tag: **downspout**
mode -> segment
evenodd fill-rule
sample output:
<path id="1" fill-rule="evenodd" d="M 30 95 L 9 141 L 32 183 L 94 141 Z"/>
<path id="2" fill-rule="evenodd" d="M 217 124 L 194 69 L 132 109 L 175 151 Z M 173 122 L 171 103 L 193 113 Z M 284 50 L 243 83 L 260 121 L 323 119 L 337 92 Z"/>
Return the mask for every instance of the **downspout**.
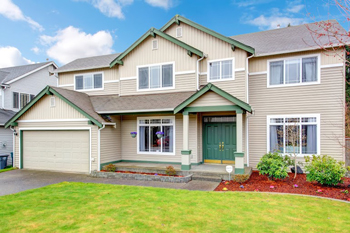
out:
<path id="1" fill-rule="evenodd" d="M 197 68 L 197 90 L 199 90 L 199 74 L 200 76 L 199 69 L 199 62 L 208 56 L 206 55 L 208 54 L 203 54 L 203 56 L 201 58 L 197 59 L 196 70 Z"/>
<path id="2" fill-rule="evenodd" d="M 248 116 L 247 114 L 246 117 L 246 147 L 247 163 L 247 167 L 249 167 L 249 132 L 249 119 L 253 114 L 254 116 L 254 110 L 252 110 L 253 113 Z M 254 55 L 254 54 L 246 58 L 246 92 L 247 98 L 246 98 L 248 105 L 249 103 L 249 59 L 255 56 Z"/>
<path id="3" fill-rule="evenodd" d="M 15 166 L 15 142 L 16 144 L 15 136 L 17 135 L 16 130 L 12 127 L 14 126 L 10 126 L 11 131 L 12 129 L 13 135 L 13 149 L 12 164 L 14 168 Z"/>
<path id="4" fill-rule="evenodd" d="M 104 122 L 106 123 L 102 123 L 103 127 L 99 129 L 98 130 L 98 171 L 100 171 L 101 157 L 101 135 L 100 135 L 102 130 L 107 126 L 105 125 L 109 125 L 114 126 L 115 129 L 116 127 L 116 123 L 108 122 Z"/>

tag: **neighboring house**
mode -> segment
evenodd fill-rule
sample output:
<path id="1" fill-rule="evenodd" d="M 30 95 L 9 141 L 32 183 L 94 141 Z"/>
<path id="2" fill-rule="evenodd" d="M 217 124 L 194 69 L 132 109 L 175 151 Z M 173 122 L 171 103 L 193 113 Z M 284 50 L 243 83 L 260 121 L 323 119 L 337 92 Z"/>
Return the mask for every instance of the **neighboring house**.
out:
<path id="1" fill-rule="evenodd" d="M 124 161 L 181 164 L 182 170 L 190 170 L 191 166 L 206 163 L 235 163 L 235 174 L 243 173 L 245 166 L 256 167 L 259 160 L 266 152 L 278 149 L 283 153 L 288 153 L 291 148 L 285 141 L 285 129 L 290 125 L 297 125 L 300 133 L 299 144 L 300 160 L 306 155 L 327 154 L 339 160 L 344 160 L 344 112 L 343 103 L 345 96 L 344 61 L 329 52 L 322 51 L 313 41 L 308 29 L 303 25 L 231 37 L 227 37 L 180 16 L 175 16 L 159 30 L 152 28 L 134 43 L 123 53 L 79 59 L 56 70 L 59 78 L 59 87 L 47 87 L 29 104 L 7 122 L 6 126 L 14 126 L 18 134 L 16 141 L 15 164 L 21 168 L 42 169 L 58 171 L 85 172 L 100 170 L 103 165 Z M 165 134 L 161 140 L 157 138 L 158 130 Z M 129 132 L 137 132 L 137 136 L 132 138 Z M 317 26 L 309 24 L 311 28 Z"/>
<path id="2" fill-rule="evenodd" d="M 45 62 L 43 63 L 39 63 L 27 65 L 3 68 L 0 68 L 0 141 L 0 154 L 8 154 L 13 151 L 13 132 L 9 129 L 5 129 L 3 126 L 13 115 L 33 99 L 42 89 L 48 85 L 57 86 L 57 77 L 54 76 L 54 71 L 59 67 L 53 62 Z"/>

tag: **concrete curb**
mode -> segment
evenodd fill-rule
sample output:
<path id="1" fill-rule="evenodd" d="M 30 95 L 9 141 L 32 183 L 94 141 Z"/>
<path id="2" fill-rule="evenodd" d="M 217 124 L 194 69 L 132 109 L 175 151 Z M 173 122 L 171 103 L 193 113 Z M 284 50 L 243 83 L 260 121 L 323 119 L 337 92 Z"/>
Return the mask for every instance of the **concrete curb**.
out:
<path id="1" fill-rule="evenodd" d="M 327 199 L 329 200 L 341 202 L 350 204 L 350 202 L 348 201 L 341 200 L 339 199 L 324 197 L 312 195 L 297 194 L 293 193 L 289 193 L 271 192 L 266 192 L 258 191 L 260 192 L 250 191 L 231 191 L 227 190 L 229 191 L 215 191 L 213 192 L 228 193 L 232 192 L 243 193 L 255 193 L 268 194 L 285 195 L 290 195 L 306 197 L 310 197 L 323 199 Z"/>

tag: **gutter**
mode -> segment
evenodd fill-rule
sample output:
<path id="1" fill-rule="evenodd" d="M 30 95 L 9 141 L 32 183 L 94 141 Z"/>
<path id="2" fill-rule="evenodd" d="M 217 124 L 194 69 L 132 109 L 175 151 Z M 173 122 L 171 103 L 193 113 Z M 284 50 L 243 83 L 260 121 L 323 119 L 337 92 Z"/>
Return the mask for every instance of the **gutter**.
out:
<path id="1" fill-rule="evenodd" d="M 248 115 L 246 115 L 246 147 L 247 163 L 247 167 L 249 167 L 249 119 L 253 114 L 254 116 L 254 111 L 252 108 L 252 114 Z M 249 59 L 255 56 L 254 54 L 246 58 L 246 90 L 247 98 L 246 98 L 248 105 L 249 103 Z"/>

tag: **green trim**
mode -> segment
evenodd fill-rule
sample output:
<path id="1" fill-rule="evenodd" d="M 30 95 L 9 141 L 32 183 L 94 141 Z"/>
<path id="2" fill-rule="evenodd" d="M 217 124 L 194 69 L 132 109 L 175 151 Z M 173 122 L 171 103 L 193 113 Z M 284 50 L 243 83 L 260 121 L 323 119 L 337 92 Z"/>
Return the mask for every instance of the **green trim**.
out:
<path id="1" fill-rule="evenodd" d="M 186 18 L 179 15 L 177 15 L 174 17 L 161 28 L 160 31 L 164 31 L 169 28 L 172 24 L 178 22 L 182 22 L 187 24 L 210 35 L 228 43 L 231 44 L 233 51 L 235 46 L 246 51 L 252 54 L 256 53 L 255 52 L 255 49 L 247 45 L 240 42 L 229 37 L 227 37 L 212 30 L 194 22 Z"/>
<path id="2" fill-rule="evenodd" d="M 237 113 L 243 113 L 243 110 L 239 107 L 236 105 L 224 105 L 222 106 L 217 106 L 199 107 L 188 107 L 184 108 L 184 110 L 183 115 L 187 115 L 192 112 L 192 113 L 205 112 L 212 112 L 229 111 L 234 111 Z"/>
<path id="3" fill-rule="evenodd" d="M 244 152 L 234 152 L 234 156 L 237 157 L 244 157 Z"/>
<path id="4" fill-rule="evenodd" d="M 244 167 L 247 167 L 247 164 L 245 162 Z"/>
<path id="5" fill-rule="evenodd" d="M 110 63 L 110 68 L 114 67 L 117 64 L 123 65 L 122 59 L 140 44 L 147 38 L 151 36 L 155 37 L 156 35 L 161 37 L 187 50 L 188 55 L 192 56 L 192 54 L 196 54 L 197 56 L 201 57 L 205 56 L 203 52 L 187 44 L 165 33 L 154 28 L 151 28 L 127 49 L 117 57 Z"/>
<path id="6" fill-rule="evenodd" d="M 191 165 L 181 165 L 181 170 L 187 170 L 185 171 L 191 170 Z"/>
<path id="7" fill-rule="evenodd" d="M 157 112 L 140 112 L 124 113 L 117 113 L 107 114 L 110 115 L 150 115 L 154 114 L 152 115 L 157 114 L 172 114 L 173 116 L 174 112 L 172 111 L 166 111 L 162 112 L 161 111 Z"/>
<path id="8" fill-rule="evenodd" d="M 235 174 L 244 174 L 245 171 L 244 170 L 246 169 L 242 168 L 235 168 Z"/>
<path id="9" fill-rule="evenodd" d="M 203 164 L 203 162 L 198 162 L 200 163 L 191 163 L 191 165 L 193 165 L 197 166 Z"/>
<path id="10" fill-rule="evenodd" d="M 62 95 L 49 86 L 47 86 L 28 104 L 23 108 L 16 114 L 5 124 L 5 128 L 9 127 L 9 126 L 17 120 L 29 109 L 37 102 L 46 94 L 48 93 L 48 92 L 53 94 L 61 99 L 76 110 L 87 118 L 93 123 L 98 126 L 100 127 L 104 126 L 101 123 L 84 111 L 77 106 Z"/>
<path id="11" fill-rule="evenodd" d="M 149 163 L 164 164 L 170 164 L 179 165 L 182 163 L 180 162 L 170 162 L 154 161 L 150 161 L 134 160 L 120 160 L 120 162 L 132 162 L 145 163 Z"/>
<path id="12" fill-rule="evenodd" d="M 190 104 L 196 100 L 209 91 L 212 91 L 224 98 L 230 101 L 238 106 L 242 109 L 249 112 L 252 112 L 252 108 L 249 104 L 242 101 L 221 89 L 210 83 L 191 96 L 186 100 L 179 105 L 174 109 L 174 114 L 178 113 Z"/>
<path id="13" fill-rule="evenodd" d="M 11 126 L 18 126 L 18 122 L 13 122 L 12 121 Z"/>
<path id="14" fill-rule="evenodd" d="M 191 155 L 191 150 L 181 150 L 181 154 L 184 155 Z"/>
<path id="15" fill-rule="evenodd" d="M 112 161 L 105 163 L 100 164 L 100 169 L 101 171 L 103 167 L 107 165 L 121 162 L 121 160 L 116 160 L 118 161 Z"/>
<path id="16" fill-rule="evenodd" d="M 19 168 L 22 169 L 23 169 L 23 132 L 21 129 L 19 133 L 20 135 L 20 143 L 21 141 L 20 146 L 19 150 L 20 148 L 20 161 Z"/>

